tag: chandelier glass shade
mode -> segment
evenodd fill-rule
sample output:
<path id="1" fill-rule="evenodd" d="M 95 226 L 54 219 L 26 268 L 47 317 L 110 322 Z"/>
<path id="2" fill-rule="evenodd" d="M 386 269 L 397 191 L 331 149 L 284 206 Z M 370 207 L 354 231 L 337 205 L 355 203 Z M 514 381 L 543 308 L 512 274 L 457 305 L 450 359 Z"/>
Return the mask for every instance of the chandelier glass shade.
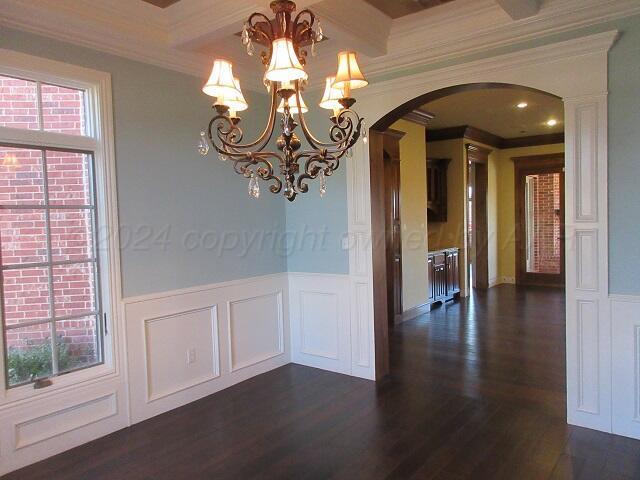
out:
<path id="1" fill-rule="evenodd" d="M 202 91 L 215 98 L 213 106 L 217 112 L 202 133 L 198 150 L 203 156 L 209 153 L 211 144 L 222 161 L 231 160 L 235 171 L 249 180 L 248 194 L 256 198 L 260 195 L 260 181 L 267 182 L 272 193 L 283 193 L 288 200 L 293 201 L 299 193 L 307 193 L 310 180 L 319 179 L 321 197 L 327 192 L 327 178 L 338 168 L 342 156 L 351 157 L 351 150 L 362 134 L 365 144 L 367 137 L 363 119 L 352 109 L 356 100 L 350 96 L 352 90 L 366 86 L 367 82 L 358 64 L 356 52 L 344 51 L 339 53 L 337 75 L 326 78 L 324 93 L 318 106 L 331 110 L 328 127 L 328 141 L 320 140 L 311 133 L 303 115 L 309 110 L 301 96 L 309 78 L 305 69 L 308 47 L 315 56 L 316 44 L 325 39 L 319 21 L 311 10 L 305 9 L 294 15 L 297 6 L 291 0 L 275 0 L 270 3 L 276 18 L 271 19 L 260 13 L 251 14 L 241 32 L 241 40 L 249 55 L 255 55 L 257 44 L 262 50 L 260 56 L 265 70 L 262 79 L 271 97 L 269 114 L 264 129 L 257 139 L 245 143 L 238 113 L 249 108 L 240 88 L 240 82 L 233 75 L 233 66 L 229 61 L 218 58 L 214 62 L 210 76 Z M 276 149 L 269 150 L 277 125 L 280 131 L 275 140 Z M 306 142 L 305 147 L 296 132 L 297 127 Z"/>

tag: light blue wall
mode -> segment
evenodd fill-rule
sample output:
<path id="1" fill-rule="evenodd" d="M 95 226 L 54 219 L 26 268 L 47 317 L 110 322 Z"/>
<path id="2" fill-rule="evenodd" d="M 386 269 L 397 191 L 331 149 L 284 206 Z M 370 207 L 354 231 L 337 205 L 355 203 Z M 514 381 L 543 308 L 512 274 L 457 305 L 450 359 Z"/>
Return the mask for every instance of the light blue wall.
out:
<path id="1" fill-rule="evenodd" d="M 286 220 L 284 200 L 265 191 L 258 201 L 248 198 L 245 179 L 233 173 L 231 165 L 221 163 L 212 153 L 204 159 L 195 150 L 200 130 L 206 126 L 212 114 L 210 98 L 200 92 L 202 79 L 14 30 L 2 29 L 0 48 L 11 49 L 108 72 L 112 75 L 117 176 L 121 245 L 121 256 L 124 296 L 131 296 L 271 273 L 286 271 L 286 254 L 279 244 Z M 247 138 L 251 137 L 266 117 L 266 96 L 245 93 L 251 106 L 246 115 L 259 120 L 245 126 Z"/>
<path id="2" fill-rule="evenodd" d="M 319 180 L 309 181 L 309 192 L 299 195 L 294 202 L 287 202 L 286 208 L 287 236 L 287 246 L 288 250 L 287 265 L 288 271 L 299 272 L 348 273 L 348 251 L 341 248 L 342 237 L 348 231 L 347 208 L 346 162 L 350 159 L 343 158 L 339 169 L 327 179 L 327 194 L 321 198 L 319 194 Z M 305 95 L 305 101 L 311 110 L 304 116 L 314 135 L 322 140 L 328 141 L 328 129 L 331 124 L 329 118 L 331 112 L 317 106 L 322 92 L 312 91 Z"/>
<path id="3" fill-rule="evenodd" d="M 610 293 L 622 294 L 640 294 L 640 249 L 638 245 L 640 237 L 640 135 L 640 26 L 639 15 L 571 32 L 549 36 L 503 48 L 495 49 L 451 61 L 440 62 L 387 75 L 370 78 L 372 83 L 497 55 L 596 33 L 617 29 L 622 35 L 610 51 L 609 62 L 609 200 Z M 347 219 L 346 198 L 345 194 L 339 198 L 329 196 L 331 207 L 321 211 L 322 202 L 313 196 L 295 205 L 287 206 L 287 225 L 290 232 L 304 228 L 320 228 L 326 225 L 330 230 L 329 238 L 337 238 L 347 227 Z M 315 258 L 308 249 L 300 249 L 290 257 L 289 270 L 343 273 L 348 271 L 348 256 L 338 248 L 327 248 L 321 258 Z M 345 178 L 343 174 L 332 179 L 331 190 L 345 192 Z"/>
<path id="4" fill-rule="evenodd" d="M 193 149 L 197 134 L 210 116 L 209 99 L 201 94 L 199 79 L 21 32 L 5 29 L 0 39 L 0 46 L 111 72 L 113 77 L 119 205 L 123 236 L 122 264 L 125 295 L 134 295 L 287 270 L 332 273 L 348 273 L 348 254 L 340 247 L 340 240 L 347 228 L 346 178 L 344 166 L 329 179 L 327 195 L 320 200 L 316 182 L 312 182 L 310 192 L 291 203 L 283 201 L 281 196 L 264 195 L 256 202 L 246 197 L 243 180 L 229 171 L 229 166 L 199 157 Z M 640 174 L 640 97 L 637 93 L 640 81 L 640 15 L 587 28 L 487 51 L 453 61 L 441 62 L 396 73 L 392 77 L 424 71 L 617 28 L 623 34 L 610 52 L 609 109 L 609 199 L 610 289 L 612 293 L 640 294 L 640 250 L 636 247 L 640 233 L 640 192 L 636 184 Z M 227 231 L 227 247 L 241 234 L 249 246 L 247 254 L 243 245 L 221 253 L 207 245 L 190 250 L 181 243 L 184 235 L 192 231 L 199 233 L 214 232 L 216 240 Z M 158 234 L 169 228 L 168 245 L 143 243 L 141 250 L 129 240 L 129 231 L 147 224 Z M 312 106 L 308 121 L 318 135 L 323 135 L 328 125 L 325 112 L 316 109 L 317 100 L 311 91 L 307 103 Z M 249 113 L 264 113 L 266 99 L 262 96 L 248 96 L 252 107 Z M 385 75 L 369 79 L 374 83 L 391 78 Z"/>

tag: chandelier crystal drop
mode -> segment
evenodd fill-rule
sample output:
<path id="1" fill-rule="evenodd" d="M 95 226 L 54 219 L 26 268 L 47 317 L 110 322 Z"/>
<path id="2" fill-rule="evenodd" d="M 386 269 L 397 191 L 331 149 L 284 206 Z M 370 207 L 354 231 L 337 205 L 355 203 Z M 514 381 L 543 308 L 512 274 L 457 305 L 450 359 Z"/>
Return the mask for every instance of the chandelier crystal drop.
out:
<path id="1" fill-rule="evenodd" d="M 310 131 L 305 119 L 308 108 L 301 95 L 308 82 L 308 74 L 305 70 L 309 47 L 315 57 L 317 44 L 327 40 L 319 21 L 312 11 L 304 9 L 296 13 L 296 4 L 289 0 L 273 0 L 270 5 L 275 17 L 271 19 L 262 13 L 252 13 L 244 24 L 239 37 L 249 56 L 259 51 L 264 70 L 261 80 L 270 96 L 270 108 L 265 128 L 256 140 L 244 142 L 239 112 L 246 110 L 248 105 L 243 95 L 238 78 L 234 77 L 232 62 L 215 58 L 210 76 L 202 90 L 215 99 L 213 105 L 216 113 L 201 136 L 197 151 L 202 155 L 207 155 L 211 144 L 222 161 L 231 160 L 236 173 L 249 179 L 248 192 L 251 197 L 260 198 L 260 180 L 269 183 L 269 191 L 275 194 L 282 192 L 288 200 L 293 201 L 298 194 L 308 192 L 310 180 L 319 179 L 321 198 L 327 192 L 327 179 L 339 166 L 341 157 L 352 157 L 352 148 L 361 136 L 366 144 L 367 136 L 363 120 L 352 108 L 356 101 L 351 95 L 352 90 L 366 86 L 367 82 L 358 64 L 357 55 L 354 51 L 343 51 L 338 54 L 337 74 L 326 78 L 324 93 L 318 106 L 331 111 L 328 126 L 328 140 L 320 140 Z M 280 128 L 276 140 L 277 151 L 268 151 L 276 128 Z"/>
<path id="2" fill-rule="evenodd" d="M 203 130 L 200 134 L 200 140 L 198 144 L 198 151 L 200 155 L 205 156 L 208 154 L 209 150 L 209 145 L 206 140 L 206 134 Z"/>

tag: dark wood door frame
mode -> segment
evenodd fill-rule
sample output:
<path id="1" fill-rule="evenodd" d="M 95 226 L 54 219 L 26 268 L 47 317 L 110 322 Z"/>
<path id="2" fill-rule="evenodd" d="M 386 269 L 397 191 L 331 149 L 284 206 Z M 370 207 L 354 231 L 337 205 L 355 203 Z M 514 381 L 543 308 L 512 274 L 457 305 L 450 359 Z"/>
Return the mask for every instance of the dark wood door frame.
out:
<path id="1" fill-rule="evenodd" d="M 384 151 L 385 187 L 385 226 L 387 273 L 387 297 L 388 321 L 390 326 L 394 325 L 396 319 L 400 318 L 403 312 L 402 301 L 402 252 L 400 206 L 400 141 L 406 132 L 391 129 L 387 129 L 384 133 L 383 146 Z"/>
<path id="2" fill-rule="evenodd" d="M 467 189 L 472 184 L 471 173 L 475 172 L 473 199 L 474 212 L 467 213 L 474 216 L 474 232 L 473 236 L 475 257 L 475 267 L 474 271 L 475 281 L 475 288 L 482 289 L 489 289 L 488 260 L 488 157 L 492 150 L 474 144 L 468 143 L 465 145 L 468 164 Z M 468 247 L 466 254 L 468 264 L 470 251 Z M 470 290 L 471 284 L 471 277 L 466 288 Z M 468 231 L 465 224 L 465 233 Z M 471 168 L 472 163 L 476 168 Z"/>
<path id="3" fill-rule="evenodd" d="M 564 183 L 564 153 L 542 155 L 513 157 L 514 167 L 515 209 L 516 267 L 516 285 L 534 285 L 563 286 L 565 275 L 565 234 Z M 526 227 L 523 221 L 525 205 L 524 196 L 524 180 L 526 175 L 541 174 L 545 173 L 560 173 L 560 179 L 560 271 L 559 275 L 534 273 L 526 271 Z"/>
<path id="4" fill-rule="evenodd" d="M 558 98 L 559 97 L 537 89 L 505 83 L 489 82 L 473 83 L 448 87 L 426 93 L 400 105 L 382 117 L 371 127 L 369 147 L 370 161 L 371 219 L 372 247 L 372 263 L 374 318 L 375 368 L 377 380 L 384 378 L 389 372 L 389 333 L 386 290 L 387 282 L 386 277 L 384 187 L 383 132 L 399 119 L 426 103 L 460 92 L 487 89 L 503 88 L 522 89 L 546 94 Z"/>

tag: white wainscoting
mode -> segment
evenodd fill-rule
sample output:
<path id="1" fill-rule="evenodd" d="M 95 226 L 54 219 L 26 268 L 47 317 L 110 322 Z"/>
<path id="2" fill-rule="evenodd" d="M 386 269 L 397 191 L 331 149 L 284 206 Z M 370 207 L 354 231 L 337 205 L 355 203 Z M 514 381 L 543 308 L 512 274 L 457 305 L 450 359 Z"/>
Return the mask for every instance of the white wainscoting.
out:
<path id="1" fill-rule="evenodd" d="M 126 322 L 131 423 L 135 423 L 216 392 L 246 379 L 290 362 L 287 282 L 287 273 L 258 277 L 124 300 Z"/>
<path id="2" fill-rule="evenodd" d="M 0 412 L 0 475 L 46 458 L 128 426 L 127 396 L 126 387 L 121 376 L 112 376 L 98 379 L 85 385 L 80 385 L 51 393 L 44 392 L 43 396 L 4 407 Z"/>
<path id="3" fill-rule="evenodd" d="M 291 335 L 291 362 L 336 372 L 352 374 L 351 357 L 352 333 L 349 300 L 349 275 L 309 273 L 289 273 L 289 288 Z"/>
<path id="4" fill-rule="evenodd" d="M 640 439 L 640 296 L 610 295 L 612 334 L 612 386 L 613 414 L 612 431 L 617 434 Z"/>

